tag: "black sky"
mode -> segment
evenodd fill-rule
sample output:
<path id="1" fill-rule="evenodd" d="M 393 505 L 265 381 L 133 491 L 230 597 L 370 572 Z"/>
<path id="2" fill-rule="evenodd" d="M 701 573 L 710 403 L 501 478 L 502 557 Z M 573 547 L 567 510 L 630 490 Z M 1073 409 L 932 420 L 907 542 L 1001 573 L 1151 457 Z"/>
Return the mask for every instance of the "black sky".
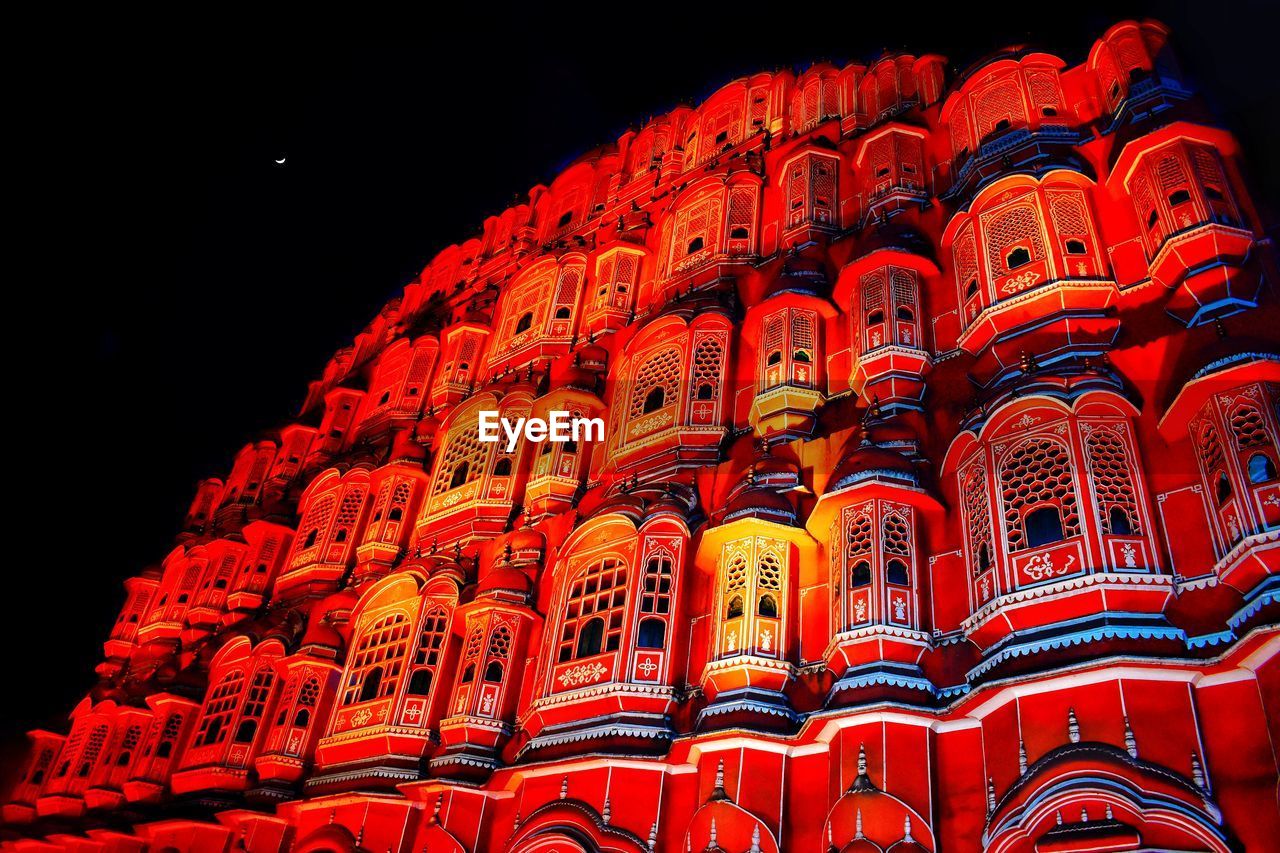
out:
<path id="1" fill-rule="evenodd" d="M 309 380 L 438 249 L 473 234 L 481 221 L 578 154 L 683 101 L 694 102 L 742 72 L 875 57 L 885 48 L 944 53 L 959 67 L 1002 45 L 1031 41 L 1078 62 L 1097 35 L 1123 17 L 1154 16 L 1169 24 L 1188 76 L 1245 144 L 1250 168 L 1263 196 L 1280 198 L 1277 14 L 1270 3 L 1043 4 L 1015 14 L 994 3 L 953 3 L 948 13 L 919 4 L 830 4 L 648 3 L 503 7 L 462 2 L 447 15 L 357 20 L 306 13 L 167 19 L 103 12 L 14 26 L 7 39 L 27 54 L 12 77 L 6 136 L 23 151 L 10 160 L 18 225 L 9 232 L 19 262 L 7 278 L 10 349 L 10 557 L 0 641 L 9 668 L 0 739 L 37 725 L 57 725 L 91 683 L 103 640 L 121 602 L 120 580 L 165 556 L 196 479 L 224 473 L 241 443 L 293 415 Z M 822 20 L 788 19 L 821 9 Z"/>

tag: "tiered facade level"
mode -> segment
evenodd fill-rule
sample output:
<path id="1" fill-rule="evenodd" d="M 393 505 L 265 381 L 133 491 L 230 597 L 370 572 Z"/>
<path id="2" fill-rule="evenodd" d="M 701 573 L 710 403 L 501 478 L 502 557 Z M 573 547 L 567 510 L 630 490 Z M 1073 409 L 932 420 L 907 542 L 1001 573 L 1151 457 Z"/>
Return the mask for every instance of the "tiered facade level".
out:
<path id="1" fill-rule="evenodd" d="M 679 108 L 583 158 L 484 225 L 483 235 L 444 250 L 313 382 L 300 419 L 243 448 L 226 478 L 203 481 L 172 553 L 131 579 L 93 689 L 61 732 L 37 731 L 4 810 L 10 849 L 264 851 L 933 851 L 1272 849 L 1280 834 L 1277 795 L 1280 346 L 1273 254 L 1242 180 L 1236 141 L 1208 119 L 1175 70 L 1161 24 L 1125 21 L 1109 30 L 1077 65 L 1027 48 L 1004 52 L 949 80 L 942 57 L 893 55 L 870 64 L 760 74 L 730 83 L 697 108 Z M 477 440 L 479 411 L 512 418 L 561 410 L 607 422 L 604 442 L 492 444 Z"/>

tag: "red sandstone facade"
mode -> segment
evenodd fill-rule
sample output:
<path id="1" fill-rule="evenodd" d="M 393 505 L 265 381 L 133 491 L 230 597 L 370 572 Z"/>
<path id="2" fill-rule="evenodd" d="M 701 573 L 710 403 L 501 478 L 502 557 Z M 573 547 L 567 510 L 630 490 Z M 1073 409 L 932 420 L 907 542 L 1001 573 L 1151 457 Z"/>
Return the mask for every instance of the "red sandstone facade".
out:
<path id="1" fill-rule="evenodd" d="M 1105 33 L 1078 64 L 1024 49 L 992 57 L 950 80 L 941 56 L 890 56 L 872 64 L 753 75 L 591 153 L 435 260 L 313 382 L 301 418 L 240 451 L 227 477 L 202 482 L 172 553 L 131 579 L 94 689 L 71 714 L 67 732 L 37 731 L 4 810 L 8 849 L 260 851 L 948 851 L 1275 849 L 1277 809 L 1280 379 L 1272 250 L 1247 194 L 1233 136 L 1211 123 L 1179 79 L 1160 24 L 1123 22 Z M 603 443 L 494 445 L 477 440 L 479 410 L 513 417 L 562 410 L 607 421 Z"/>

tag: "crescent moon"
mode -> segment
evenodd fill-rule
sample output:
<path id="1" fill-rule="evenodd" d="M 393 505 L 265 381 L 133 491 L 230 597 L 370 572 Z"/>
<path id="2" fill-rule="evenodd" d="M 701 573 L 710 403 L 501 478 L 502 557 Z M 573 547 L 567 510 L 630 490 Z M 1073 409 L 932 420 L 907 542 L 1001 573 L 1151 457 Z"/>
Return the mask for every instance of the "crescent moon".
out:
<path id="1" fill-rule="evenodd" d="M 286 162 L 286 158 L 281 158 L 274 161 L 277 165 L 281 165 L 285 163 Z"/>

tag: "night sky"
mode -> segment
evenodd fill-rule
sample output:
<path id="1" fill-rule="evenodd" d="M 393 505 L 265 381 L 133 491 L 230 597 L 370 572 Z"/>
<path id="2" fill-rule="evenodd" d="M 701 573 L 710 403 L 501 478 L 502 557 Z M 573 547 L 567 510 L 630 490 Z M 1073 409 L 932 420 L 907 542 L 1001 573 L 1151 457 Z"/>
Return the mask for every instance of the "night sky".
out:
<path id="1" fill-rule="evenodd" d="M 1170 24 L 1187 76 L 1241 140 L 1260 200 L 1280 199 L 1278 16 L 1272 3 L 1032 4 L 1015 15 L 992 3 L 952 3 L 970 13 L 934 14 L 926 4 L 829 2 L 748 7 L 744 4 L 630 3 L 608 10 L 564 4 L 517 10 L 464 2 L 446 20 L 291 16 L 165 20 L 104 11 L 11 28 L 9 39 L 30 52 L 11 82 L 6 134 L 25 154 L 10 160 L 19 225 L 9 230 L 20 268 L 6 276 L 7 315 L 18 336 L 9 342 L 9 562 L 0 629 L 7 673 L 0 739 L 10 744 L 30 726 L 59 726 L 86 689 L 123 596 L 119 581 L 164 557 L 198 478 L 225 475 L 234 452 L 247 440 L 295 415 L 308 381 L 440 248 L 476 233 L 480 223 L 579 154 L 682 102 L 694 103 L 737 75 L 764 69 L 876 58 L 883 49 L 943 53 L 959 68 L 1003 45 L 1032 42 L 1077 63 L 1105 27 L 1126 17 L 1154 16 Z M 824 20 L 788 20 L 787 15 L 826 7 Z"/>

